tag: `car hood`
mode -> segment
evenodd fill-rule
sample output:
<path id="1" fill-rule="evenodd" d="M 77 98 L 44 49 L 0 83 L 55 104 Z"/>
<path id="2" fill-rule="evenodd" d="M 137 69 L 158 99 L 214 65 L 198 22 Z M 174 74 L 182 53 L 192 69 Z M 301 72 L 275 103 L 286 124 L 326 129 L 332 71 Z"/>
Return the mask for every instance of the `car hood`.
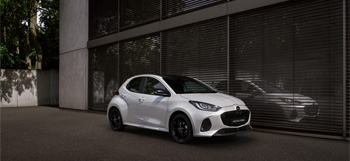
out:
<path id="1" fill-rule="evenodd" d="M 220 93 L 198 93 L 194 94 L 181 94 L 181 97 L 185 98 L 189 100 L 203 102 L 211 104 L 222 107 L 226 107 L 234 105 L 245 105 L 245 103 L 241 100 L 235 97 L 228 95 Z"/>
<path id="2" fill-rule="evenodd" d="M 266 98 L 272 98 L 289 99 L 294 100 L 305 103 L 312 102 L 312 103 L 316 101 L 311 98 L 307 96 L 301 95 L 303 94 L 293 93 L 295 94 L 291 93 L 265 93 L 264 96 Z"/>

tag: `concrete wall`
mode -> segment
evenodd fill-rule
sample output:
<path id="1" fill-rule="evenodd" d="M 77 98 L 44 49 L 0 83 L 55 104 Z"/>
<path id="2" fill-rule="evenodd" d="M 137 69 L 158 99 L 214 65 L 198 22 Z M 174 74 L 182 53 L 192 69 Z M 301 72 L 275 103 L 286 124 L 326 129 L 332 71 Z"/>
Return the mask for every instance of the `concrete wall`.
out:
<path id="1" fill-rule="evenodd" d="M 1 100 L 0 107 L 11 107 L 32 106 L 45 105 L 54 106 L 58 106 L 58 70 L 21 70 L 5 69 L 1 69 L 1 78 L 0 76 L 1 84 Z"/>
<path id="2" fill-rule="evenodd" d="M 88 110 L 88 51 L 87 47 L 88 35 L 88 0 L 60 0 L 60 58 L 59 81 L 60 90 L 59 91 L 59 106 L 65 108 Z"/>

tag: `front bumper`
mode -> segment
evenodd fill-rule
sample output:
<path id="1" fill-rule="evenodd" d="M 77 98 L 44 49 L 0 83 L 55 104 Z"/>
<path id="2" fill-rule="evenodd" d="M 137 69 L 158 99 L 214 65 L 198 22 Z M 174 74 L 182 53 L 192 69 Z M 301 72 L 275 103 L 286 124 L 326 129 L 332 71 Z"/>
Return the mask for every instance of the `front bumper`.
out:
<path id="1" fill-rule="evenodd" d="M 299 122 L 304 119 L 310 118 L 314 118 L 318 116 L 320 111 L 319 107 L 317 103 L 304 103 L 301 105 L 281 105 L 281 108 L 282 106 L 286 118 L 290 121 L 295 122 Z"/>
<path id="2" fill-rule="evenodd" d="M 213 136 L 222 136 L 233 135 L 241 133 L 247 132 L 253 129 L 252 128 L 250 125 L 246 125 L 248 126 L 244 126 L 239 128 L 228 128 L 222 129 L 216 132 Z"/>
<path id="3" fill-rule="evenodd" d="M 251 130 L 250 122 L 251 118 L 251 114 L 249 110 L 246 106 L 241 106 L 240 104 L 240 110 L 237 110 L 237 105 L 235 105 L 231 107 L 226 107 L 216 112 L 202 111 L 196 111 L 192 116 L 194 131 L 193 135 L 196 137 L 205 137 L 218 136 L 231 135 L 246 132 Z M 205 131 L 201 130 L 201 126 L 204 120 L 208 120 L 209 119 L 211 123 L 211 125 L 210 129 Z"/>

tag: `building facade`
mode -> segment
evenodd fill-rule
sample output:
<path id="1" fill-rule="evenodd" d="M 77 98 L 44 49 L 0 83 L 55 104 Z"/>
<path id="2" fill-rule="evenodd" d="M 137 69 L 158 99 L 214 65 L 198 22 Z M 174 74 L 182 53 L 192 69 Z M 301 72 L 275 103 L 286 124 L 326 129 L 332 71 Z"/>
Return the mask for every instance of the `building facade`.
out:
<path id="1" fill-rule="evenodd" d="M 59 106 L 65 108 L 105 111 L 114 91 L 129 77 L 139 74 L 184 75 L 198 78 L 220 91 L 240 98 L 245 101 L 252 111 L 252 126 L 261 128 L 344 138 L 349 137 L 349 83 L 350 79 L 349 68 L 349 2 L 345 0 L 232 0 L 209 0 L 205 1 L 191 0 L 84 0 L 60 0 L 60 49 Z"/>

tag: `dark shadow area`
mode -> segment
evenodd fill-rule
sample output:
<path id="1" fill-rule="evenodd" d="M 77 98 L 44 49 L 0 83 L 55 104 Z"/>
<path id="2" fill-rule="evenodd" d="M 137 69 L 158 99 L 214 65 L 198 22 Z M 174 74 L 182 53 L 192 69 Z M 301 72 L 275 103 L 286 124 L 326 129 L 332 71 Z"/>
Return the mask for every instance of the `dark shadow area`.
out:
<path id="1" fill-rule="evenodd" d="M 126 133 L 134 135 L 137 135 L 138 137 L 142 137 L 158 139 L 163 141 L 167 141 L 171 142 L 173 141 L 169 133 L 158 131 L 146 129 L 134 127 L 127 126 L 123 131 L 117 131 L 117 133 L 121 132 L 122 133 Z M 110 129 L 111 131 L 111 129 L 108 125 L 108 129 Z"/>
<path id="2" fill-rule="evenodd" d="M 58 106 L 58 83 L 59 85 L 58 78 L 58 71 L 56 70 L 40 70 L 42 71 L 37 71 L 37 89 L 38 105 L 45 105 L 54 106 Z"/>
<path id="3" fill-rule="evenodd" d="M 203 137 L 195 137 L 193 141 L 190 143 L 185 145 L 192 146 L 205 146 L 210 145 L 210 147 L 215 148 L 224 148 L 231 147 L 233 143 L 236 147 L 242 144 L 246 144 L 252 142 L 256 139 L 246 135 L 248 133 L 244 133 L 242 134 L 226 136 L 219 136 L 221 137 L 216 136 L 210 137 L 209 138 Z M 119 133 L 127 133 L 133 135 L 137 135 L 138 137 L 142 137 L 155 139 L 169 142 L 173 142 L 175 144 L 179 144 L 174 141 L 169 133 L 165 132 L 151 130 L 134 127 L 127 126 L 124 131 L 116 132 Z M 109 125 L 107 128 L 110 129 Z"/>
<path id="4" fill-rule="evenodd" d="M 209 138 L 195 138 L 191 145 L 198 146 L 210 145 L 213 148 L 225 148 L 230 147 L 234 144 L 235 146 L 239 146 L 244 144 L 248 144 L 254 142 L 256 139 L 252 137 L 245 135 L 248 133 L 243 133 L 241 134 L 225 136 L 216 136 Z"/>
<path id="5" fill-rule="evenodd" d="M 43 71 L 41 72 L 37 72 L 37 86 L 38 104 L 41 105 L 49 105 L 50 95 L 50 81 L 46 81 L 49 80 L 50 80 L 50 78 L 49 71 Z"/>

